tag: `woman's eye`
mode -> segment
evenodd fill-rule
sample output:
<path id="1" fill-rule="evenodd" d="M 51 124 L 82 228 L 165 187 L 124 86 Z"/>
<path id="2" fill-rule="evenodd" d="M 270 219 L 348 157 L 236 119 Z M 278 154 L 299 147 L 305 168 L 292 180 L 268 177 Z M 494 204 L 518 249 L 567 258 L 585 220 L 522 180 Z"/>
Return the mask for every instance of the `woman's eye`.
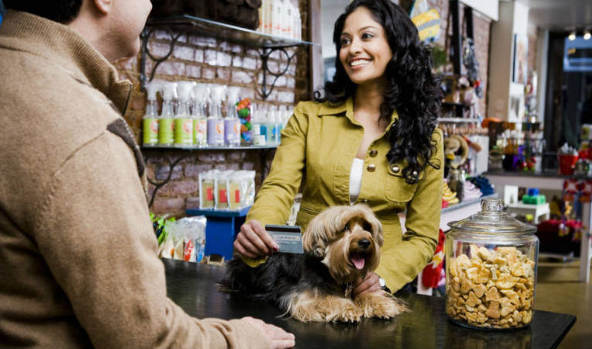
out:
<path id="1" fill-rule="evenodd" d="M 365 33 L 362 35 L 362 39 L 369 39 L 374 37 L 374 35 L 370 33 Z"/>
<path id="2" fill-rule="evenodd" d="M 349 44 L 350 42 L 351 41 L 347 38 L 341 38 L 340 42 L 341 46 L 344 46 Z"/>

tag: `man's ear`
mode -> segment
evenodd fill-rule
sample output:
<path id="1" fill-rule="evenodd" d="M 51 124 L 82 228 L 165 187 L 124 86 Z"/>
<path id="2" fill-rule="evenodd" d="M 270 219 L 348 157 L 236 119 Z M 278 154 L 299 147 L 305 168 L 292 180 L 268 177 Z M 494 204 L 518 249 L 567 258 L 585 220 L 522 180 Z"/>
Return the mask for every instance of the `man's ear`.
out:
<path id="1" fill-rule="evenodd" d="M 104 14 L 108 14 L 110 12 L 112 5 L 113 0 L 90 0 L 94 5 L 97 9 L 99 11 Z"/>

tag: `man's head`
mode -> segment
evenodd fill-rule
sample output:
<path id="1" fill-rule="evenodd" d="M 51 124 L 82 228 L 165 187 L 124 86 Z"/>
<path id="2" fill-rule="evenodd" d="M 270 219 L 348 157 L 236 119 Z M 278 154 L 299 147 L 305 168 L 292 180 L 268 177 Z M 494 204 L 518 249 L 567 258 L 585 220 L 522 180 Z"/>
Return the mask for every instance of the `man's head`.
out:
<path id="1" fill-rule="evenodd" d="M 131 57 L 138 53 L 140 46 L 139 36 L 143 28 L 152 7 L 151 0 L 16 0 L 3 0 L 7 8 L 26 12 L 67 25 L 80 34 L 110 61 L 125 57 Z"/>
<path id="2" fill-rule="evenodd" d="M 79 13 L 83 0 L 46 0 L 42 1 L 34 0 L 3 0 L 4 4 L 7 9 L 12 9 L 26 12 L 64 24 L 70 23 Z"/>

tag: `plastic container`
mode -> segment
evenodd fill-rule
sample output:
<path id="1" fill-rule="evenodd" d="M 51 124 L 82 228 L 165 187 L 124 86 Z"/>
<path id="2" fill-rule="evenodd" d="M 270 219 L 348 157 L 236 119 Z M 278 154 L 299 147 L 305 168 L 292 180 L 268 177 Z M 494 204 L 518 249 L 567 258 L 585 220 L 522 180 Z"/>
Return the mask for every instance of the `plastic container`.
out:
<path id="1" fill-rule="evenodd" d="M 516 329 L 526 327 L 531 323 L 533 316 L 539 242 L 535 235 L 536 227 L 519 221 L 503 211 L 503 201 L 498 199 L 483 199 L 481 203 L 482 211 L 461 221 L 449 223 L 452 229 L 446 236 L 446 312 L 453 322 L 470 328 L 496 330 Z"/>

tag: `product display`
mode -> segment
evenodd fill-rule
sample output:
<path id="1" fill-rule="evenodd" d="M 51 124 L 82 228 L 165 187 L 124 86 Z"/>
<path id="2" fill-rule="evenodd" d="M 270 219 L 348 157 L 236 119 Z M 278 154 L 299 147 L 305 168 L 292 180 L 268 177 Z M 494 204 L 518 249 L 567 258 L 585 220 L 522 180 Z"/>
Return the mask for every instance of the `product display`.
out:
<path id="1" fill-rule="evenodd" d="M 234 171 L 230 170 L 226 171 L 213 170 L 200 173 L 199 177 L 200 189 L 200 209 L 237 210 L 253 205 L 255 196 L 255 171 Z"/>
<path id="2" fill-rule="evenodd" d="M 520 328 L 528 325 L 532 322 L 539 242 L 534 234 L 536 227 L 518 221 L 503 211 L 503 200 L 485 198 L 482 202 L 482 211 L 466 219 L 448 224 L 452 227 L 446 238 L 446 311 L 452 320 L 464 326 L 479 328 L 500 329 Z"/>
<path id="3" fill-rule="evenodd" d="M 194 101 L 192 111 L 192 115 L 194 122 L 194 140 L 193 144 L 196 146 L 201 147 L 207 146 L 207 110 L 209 91 L 207 85 L 203 84 L 194 84 Z"/>
<path id="4" fill-rule="evenodd" d="M 448 185 L 447 180 L 443 180 L 442 193 L 442 199 L 448 203 L 448 205 L 452 205 L 457 204 L 459 203 L 459 199 L 456 197 L 456 193 L 452 191 Z"/>
<path id="5" fill-rule="evenodd" d="M 262 33 L 295 40 L 302 40 L 301 29 L 301 17 L 299 8 L 293 4 L 290 0 L 263 0 L 260 8 L 259 9 L 259 26 L 257 30 Z"/>
<path id="6" fill-rule="evenodd" d="M 239 119 L 237 112 L 237 106 L 239 103 L 239 99 L 238 95 L 239 93 L 238 88 L 228 88 L 227 109 L 227 113 L 224 119 L 224 144 L 228 146 L 239 146 L 241 143 L 241 137 L 243 133 L 241 131 L 241 125 L 242 119 Z"/>
<path id="7" fill-rule="evenodd" d="M 219 85 L 213 87 L 211 90 L 211 101 L 210 108 L 207 120 L 207 140 L 209 146 L 224 146 L 224 136 L 225 132 L 224 127 L 224 121 L 222 117 L 222 101 L 224 97 L 224 87 Z"/>
<path id="8" fill-rule="evenodd" d="M 178 105 L 174 120 L 174 143 L 176 147 L 185 147 L 193 145 L 194 137 L 193 132 L 194 128 L 192 115 L 190 113 L 190 100 L 193 100 L 193 83 L 184 81 L 177 83 L 177 95 Z"/>
<path id="9" fill-rule="evenodd" d="M 160 247 L 159 256 L 163 258 L 169 258 L 193 262 L 199 262 L 203 259 L 205 250 L 205 243 L 206 217 L 202 216 L 195 216 L 193 217 L 187 217 L 177 220 L 169 220 L 164 222 L 164 229 L 166 232 L 166 238 Z"/>
<path id="10" fill-rule="evenodd" d="M 176 83 L 167 82 L 160 85 L 161 87 L 160 91 L 162 95 L 163 101 L 161 115 L 159 119 L 159 146 L 172 146 L 174 142 L 174 116 L 173 99 L 176 92 Z"/>
<path id="11" fill-rule="evenodd" d="M 463 198 L 465 201 L 474 200 L 479 198 L 483 195 L 482 193 L 472 182 L 468 181 L 464 181 L 463 188 Z"/>
<path id="12" fill-rule="evenodd" d="M 147 83 L 145 87 L 147 92 L 147 103 L 146 112 L 143 118 L 143 146 L 148 147 L 153 147 L 158 145 L 159 139 L 159 124 L 157 108 L 157 93 L 160 87 L 159 83 L 151 82 Z"/>
<path id="13" fill-rule="evenodd" d="M 252 105 L 249 98 L 244 98 L 237 102 L 235 108 L 235 112 L 237 112 L 240 119 L 240 138 L 243 143 L 250 144 L 253 140 L 252 136 L 253 134 L 253 129 L 252 120 L 254 105 Z"/>
<path id="14" fill-rule="evenodd" d="M 199 174 L 200 196 L 200 208 L 204 209 L 209 209 L 214 208 L 215 199 L 214 195 L 215 185 L 214 174 L 213 170 L 208 172 L 203 172 Z"/>

